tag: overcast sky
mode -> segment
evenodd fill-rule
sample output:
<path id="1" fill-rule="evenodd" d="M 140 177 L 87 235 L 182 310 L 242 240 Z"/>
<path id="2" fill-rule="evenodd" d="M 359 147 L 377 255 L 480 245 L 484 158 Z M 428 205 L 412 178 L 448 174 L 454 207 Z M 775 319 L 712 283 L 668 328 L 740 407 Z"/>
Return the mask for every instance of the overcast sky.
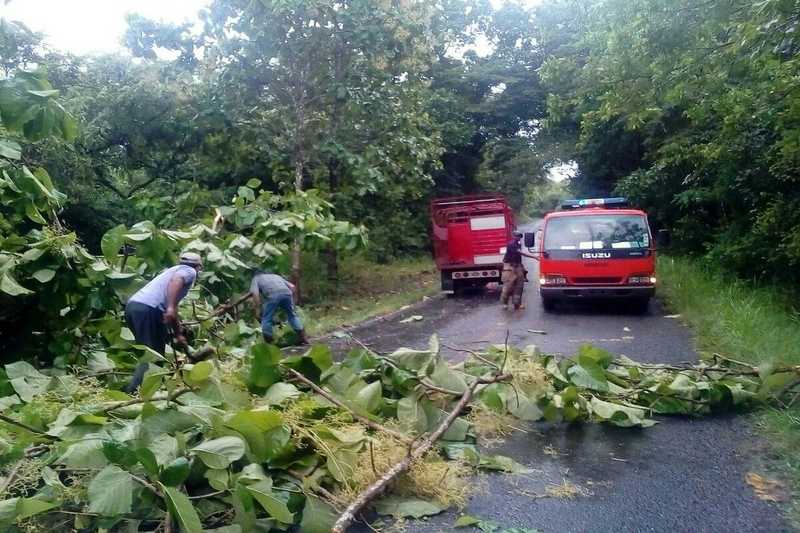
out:
<path id="1" fill-rule="evenodd" d="M 209 2 L 209 0 L 11 0 L 7 6 L 0 0 L 0 17 L 20 21 L 33 30 L 45 34 L 47 42 L 54 47 L 78 54 L 113 51 L 121 49 L 120 40 L 126 28 L 124 17 L 127 13 L 136 12 L 152 19 L 172 22 L 197 21 L 197 12 Z"/>
<path id="2" fill-rule="evenodd" d="M 211 0 L 11 0 L 7 6 L 0 0 L 0 17 L 20 21 L 33 30 L 45 34 L 47 42 L 55 48 L 78 54 L 117 51 L 121 50 L 120 40 L 126 28 L 124 17 L 127 13 L 138 13 L 154 20 L 178 23 L 187 21 L 196 22 L 198 11 L 207 5 Z M 480 52 L 488 52 L 489 48 L 486 43 L 479 43 Z M 540 0 L 524 0 L 529 5 L 539 4 Z M 497 8 L 504 0 L 491 0 Z"/>

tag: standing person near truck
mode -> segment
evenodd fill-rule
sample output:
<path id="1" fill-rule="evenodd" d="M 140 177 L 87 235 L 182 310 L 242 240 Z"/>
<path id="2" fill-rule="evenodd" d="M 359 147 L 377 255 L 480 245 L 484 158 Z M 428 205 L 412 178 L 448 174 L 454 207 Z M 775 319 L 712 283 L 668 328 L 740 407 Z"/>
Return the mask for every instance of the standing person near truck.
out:
<path id="1" fill-rule="evenodd" d="M 512 233 L 513 237 L 507 244 L 503 262 L 501 302 L 503 306 L 507 306 L 511 300 L 515 310 L 523 308 L 522 301 L 522 296 L 526 279 L 526 272 L 522 263 L 522 256 L 533 258 L 535 257 L 522 252 L 521 239 L 523 234 L 517 230 Z"/>
<path id="2" fill-rule="evenodd" d="M 293 299 L 294 285 L 282 277 L 269 271 L 257 270 L 252 280 L 250 290 L 252 297 L 253 308 L 256 315 L 260 317 L 263 339 L 268 344 L 274 342 L 273 331 L 273 318 L 278 309 L 283 309 L 287 316 L 287 320 L 298 336 L 299 344 L 308 344 L 308 340 L 302 323 L 295 310 Z M 262 296 L 265 301 L 262 306 Z"/>
<path id="3" fill-rule="evenodd" d="M 195 281 L 198 273 L 202 268 L 202 259 L 197 253 L 185 252 L 180 257 L 180 263 L 163 271 L 128 299 L 125 309 L 126 321 L 134 336 L 136 343 L 147 346 L 156 352 L 163 355 L 171 332 L 174 336 L 177 345 L 186 348 L 187 340 L 183 333 L 178 312 L 178 304 L 188 293 Z M 149 363 L 139 363 L 132 378 L 123 390 L 130 393 L 135 391 L 140 386 Z"/>

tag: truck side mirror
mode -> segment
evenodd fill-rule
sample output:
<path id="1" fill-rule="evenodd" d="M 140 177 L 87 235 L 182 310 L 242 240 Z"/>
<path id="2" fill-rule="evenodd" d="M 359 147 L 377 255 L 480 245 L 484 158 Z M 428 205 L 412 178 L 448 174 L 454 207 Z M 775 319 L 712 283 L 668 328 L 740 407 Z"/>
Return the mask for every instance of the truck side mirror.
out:
<path id="1" fill-rule="evenodd" d="M 535 244 L 535 233 L 524 233 L 524 244 L 526 248 L 534 248 Z"/>
<path id="2" fill-rule="evenodd" d="M 670 246 L 671 242 L 671 236 L 669 230 L 665 229 L 660 229 L 657 234 L 657 238 L 656 239 L 658 248 L 666 248 Z"/>

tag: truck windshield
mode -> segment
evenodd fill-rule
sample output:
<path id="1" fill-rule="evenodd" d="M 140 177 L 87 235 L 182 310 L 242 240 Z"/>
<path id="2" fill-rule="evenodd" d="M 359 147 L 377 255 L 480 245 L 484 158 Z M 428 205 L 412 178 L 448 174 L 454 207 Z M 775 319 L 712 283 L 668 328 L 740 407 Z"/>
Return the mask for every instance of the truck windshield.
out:
<path id="1" fill-rule="evenodd" d="M 645 218 L 637 215 L 580 215 L 554 218 L 548 221 L 545 230 L 544 250 L 586 250 L 609 249 L 640 249 L 649 247 L 649 234 Z"/>

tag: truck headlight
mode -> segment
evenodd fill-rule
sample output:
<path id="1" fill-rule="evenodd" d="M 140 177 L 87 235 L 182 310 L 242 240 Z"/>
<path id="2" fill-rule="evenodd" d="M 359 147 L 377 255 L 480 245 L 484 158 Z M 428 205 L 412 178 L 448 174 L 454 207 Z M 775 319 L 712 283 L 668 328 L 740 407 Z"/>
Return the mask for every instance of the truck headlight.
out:
<path id="1" fill-rule="evenodd" d="M 655 284 L 656 282 L 656 278 L 652 276 L 646 276 L 638 275 L 629 277 L 629 283 L 632 284 L 642 284 L 640 285 Z"/>
<path id="2" fill-rule="evenodd" d="M 546 275 L 540 279 L 540 285 L 564 285 L 568 282 L 565 277 L 558 275 Z"/>

